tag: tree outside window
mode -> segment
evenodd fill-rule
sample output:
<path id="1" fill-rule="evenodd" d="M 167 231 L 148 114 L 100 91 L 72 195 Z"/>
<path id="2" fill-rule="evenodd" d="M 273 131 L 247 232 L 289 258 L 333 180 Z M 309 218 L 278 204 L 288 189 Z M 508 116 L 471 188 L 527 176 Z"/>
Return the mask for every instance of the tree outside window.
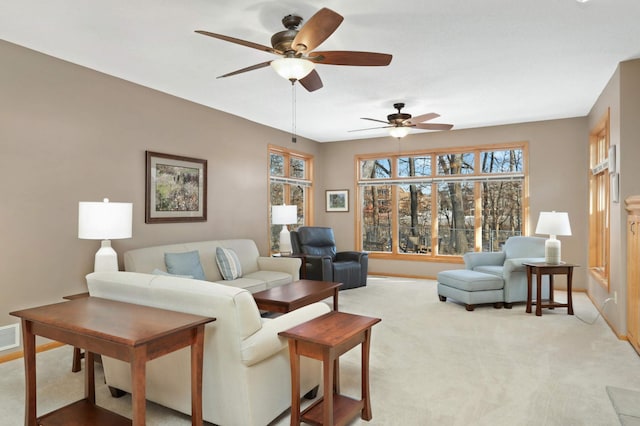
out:
<path id="1" fill-rule="evenodd" d="M 469 148 L 456 152 L 426 152 L 376 158 L 359 158 L 359 172 L 358 183 L 360 204 L 361 244 L 363 250 L 402 256 L 434 257 L 443 256 L 459 256 L 468 251 L 499 251 L 509 236 L 522 234 L 524 219 L 525 178 L 524 155 L 526 143 L 488 149 L 481 147 Z"/>

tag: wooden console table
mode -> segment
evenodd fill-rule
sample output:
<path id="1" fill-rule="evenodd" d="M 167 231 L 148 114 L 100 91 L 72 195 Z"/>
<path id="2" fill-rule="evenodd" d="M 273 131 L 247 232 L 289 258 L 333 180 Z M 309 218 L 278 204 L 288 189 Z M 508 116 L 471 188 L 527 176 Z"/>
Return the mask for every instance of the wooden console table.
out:
<path id="1" fill-rule="evenodd" d="M 290 355 L 292 388 L 291 425 L 299 426 L 301 420 L 310 424 L 328 426 L 343 425 L 360 413 L 361 418 L 368 421 L 372 419 L 372 414 L 369 390 L 369 360 L 371 327 L 381 321 L 381 319 L 345 313 L 333 311 L 280 333 L 281 336 L 288 338 Z M 323 361 L 323 378 L 324 396 L 300 413 L 300 355 Z M 361 343 L 361 400 L 356 400 L 339 394 L 339 356 L 351 349 Z"/>
<path id="2" fill-rule="evenodd" d="M 85 297 L 55 304 L 12 312 L 9 314 L 21 318 L 24 350 L 26 385 L 25 406 L 25 426 L 38 426 L 70 424 L 119 426 L 123 425 L 144 426 L 146 413 L 146 362 L 187 346 L 191 346 L 191 373 L 192 425 L 202 426 L 202 376 L 204 325 L 216 319 L 93 297 Z M 86 349 L 85 382 L 85 399 L 76 402 L 37 418 L 37 405 L 35 341 L 37 335 Z M 132 421 L 95 405 L 94 352 L 131 363 L 132 389 Z"/>
<path id="3" fill-rule="evenodd" d="M 537 263 L 522 263 L 526 267 L 527 279 L 527 297 L 526 312 L 531 314 L 532 310 L 532 274 L 536 274 L 537 296 L 535 303 L 536 307 L 536 316 L 542 316 L 542 308 L 546 308 L 567 307 L 569 315 L 574 315 L 572 299 L 572 282 L 573 268 L 578 265 L 565 263 L 555 264 L 549 264 L 542 261 Z M 567 275 L 567 303 L 559 303 L 554 300 L 554 275 Z M 545 304 L 542 299 L 542 275 L 549 275 L 549 300 Z"/>

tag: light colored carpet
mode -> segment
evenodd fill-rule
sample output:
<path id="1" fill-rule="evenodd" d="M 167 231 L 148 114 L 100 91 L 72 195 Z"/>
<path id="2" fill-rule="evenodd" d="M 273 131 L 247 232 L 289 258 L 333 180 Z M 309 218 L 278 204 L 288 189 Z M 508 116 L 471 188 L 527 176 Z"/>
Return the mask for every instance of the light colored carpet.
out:
<path id="1" fill-rule="evenodd" d="M 566 309 L 544 310 L 542 317 L 524 313 L 524 304 L 515 305 L 511 310 L 482 306 L 469 313 L 460 304 L 439 302 L 434 281 L 371 277 L 367 287 L 340 292 L 340 307 L 343 311 L 382 318 L 382 322 L 373 327 L 370 367 L 373 420 L 367 423 L 357 418 L 351 425 L 596 425 L 608 426 L 621 424 L 609 394 L 612 388 L 640 391 L 640 358 L 627 342 L 619 340 L 600 317 L 591 326 L 576 317 L 589 322 L 597 317 L 597 311 L 584 293 L 574 293 L 575 316 L 567 316 Z M 38 355 L 38 411 L 40 415 L 83 396 L 83 375 L 70 372 L 72 348 L 64 347 Z M 24 402 L 24 376 L 22 360 L 0 364 L 0 419 L 7 425 L 23 424 Z M 343 393 L 359 397 L 359 363 L 360 349 L 356 348 L 341 357 L 341 385 Z M 148 424 L 162 426 L 190 425 L 190 418 L 149 402 L 148 407 Z M 124 415 L 130 415 L 130 397 L 113 399 L 99 376 L 97 395 L 99 404 Z M 289 425 L 289 415 L 286 411 L 271 426 Z M 640 406 L 631 396 L 627 394 L 626 404 Z M 557 299 L 564 300 L 565 293 L 557 292 Z"/>
<path id="2" fill-rule="evenodd" d="M 640 426 L 640 392 L 636 391 L 609 386 L 607 386 L 607 393 L 608 393 L 614 408 L 620 419 L 620 423 L 624 426 Z"/>

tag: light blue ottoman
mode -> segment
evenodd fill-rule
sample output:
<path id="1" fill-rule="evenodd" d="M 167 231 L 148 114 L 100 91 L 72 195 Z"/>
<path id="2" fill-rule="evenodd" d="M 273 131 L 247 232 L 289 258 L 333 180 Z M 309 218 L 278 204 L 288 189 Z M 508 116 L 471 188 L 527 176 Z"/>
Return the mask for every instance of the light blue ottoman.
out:
<path id="1" fill-rule="evenodd" d="M 504 295 L 503 291 L 504 283 L 503 279 L 495 275 L 464 269 L 459 270 L 453 270 L 443 271 L 437 274 L 437 282 L 438 294 L 440 301 L 444 302 L 449 298 L 464 303 L 467 311 L 473 311 L 476 304 L 482 304 L 493 303 L 496 309 L 502 308 L 504 299 Z"/>

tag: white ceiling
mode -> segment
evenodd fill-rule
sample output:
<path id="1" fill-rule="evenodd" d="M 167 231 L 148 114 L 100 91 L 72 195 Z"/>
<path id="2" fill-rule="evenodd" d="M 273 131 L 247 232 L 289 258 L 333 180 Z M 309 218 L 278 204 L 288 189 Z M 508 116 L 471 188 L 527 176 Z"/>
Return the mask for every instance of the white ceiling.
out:
<path id="1" fill-rule="evenodd" d="M 456 129 L 580 116 L 585 116 L 621 61 L 640 57 L 640 0 L 591 0 L 585 4 L 572 0 L 402 0 L 302 1 L 212 0 L 0 0 L 0 38 L 111 75 L 289 132 L 292 128 L 292 86 L 269 67 L 218 80 L 214 77 L 277 57 L 271 54 L 196 34 L 194 30 L 203 29 L 270 46 L 270 35 L 283 29 L 280 19 L 288 14 L 297 14 L 307 19 L 323 6 L 344 15 L 344 22 L 317 50 L 375 51 L 394 55 L 389 67 L 316 66 L 325 87 L 311 94 L 296 85 L 297 134 L 320 142 L 384 136 L 385 130 L 348 132 L 377 125 L 360 117 L 386 119 L 394 102 L 405 102 L 405 111 L 415 116 L 434 111 L 442 116 L 432 122 L 453 123 Z"/>

